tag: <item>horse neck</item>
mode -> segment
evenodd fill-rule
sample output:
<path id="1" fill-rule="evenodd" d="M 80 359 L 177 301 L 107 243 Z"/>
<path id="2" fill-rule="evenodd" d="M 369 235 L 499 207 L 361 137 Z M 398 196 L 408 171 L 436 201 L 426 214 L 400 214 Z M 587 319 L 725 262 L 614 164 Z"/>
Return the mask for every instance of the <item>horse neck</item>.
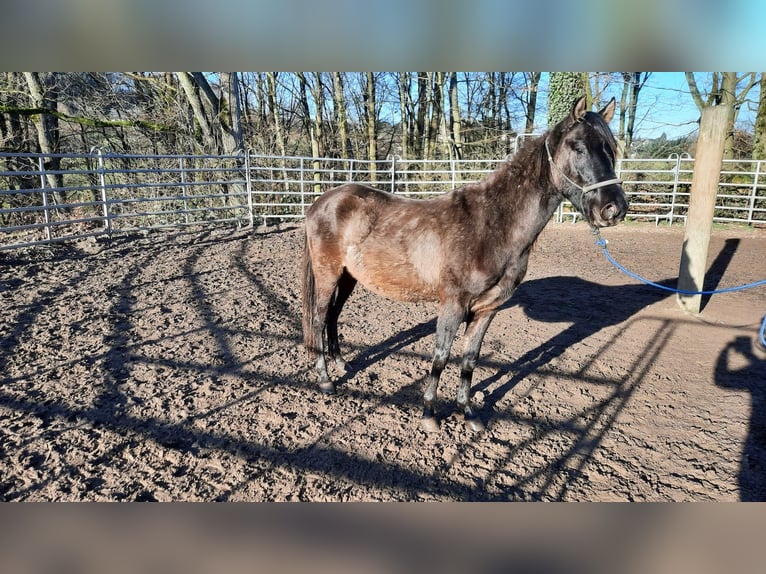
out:
<path id="1" fill-rule="evenodd" d="M 503 231 L 507 239 L 516 243 L 525 239 L 531 245 L 550 219 L 563 198 L 560 192 L 551 184 L 550 167 L 544 155 L 543 144 L 545 135 L 527 145 L 532 147 L 522 150 L 515 156 L 500 166 L 492 176 L 493 180 L 489 188 L 491 215 L 497 220 L 490 224 Z"/>

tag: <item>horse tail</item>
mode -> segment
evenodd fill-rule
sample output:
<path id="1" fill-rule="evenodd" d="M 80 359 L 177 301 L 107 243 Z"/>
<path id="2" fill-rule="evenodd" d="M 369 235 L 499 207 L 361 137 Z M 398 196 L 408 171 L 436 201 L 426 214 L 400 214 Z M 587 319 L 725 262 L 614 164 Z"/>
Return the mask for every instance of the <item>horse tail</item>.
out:
<path id="1" fill-rule="evenodd" d="M 315 315 L 316 289 L 315 277 L 309 247 L 307 234 L 304 230 L 303 268 L 302 287 L 302 324 L 304 340 L 304 346 L 309 355 L 313 358 L 318 354 L 318 343 L 313 325 L 316 319 Z"/>

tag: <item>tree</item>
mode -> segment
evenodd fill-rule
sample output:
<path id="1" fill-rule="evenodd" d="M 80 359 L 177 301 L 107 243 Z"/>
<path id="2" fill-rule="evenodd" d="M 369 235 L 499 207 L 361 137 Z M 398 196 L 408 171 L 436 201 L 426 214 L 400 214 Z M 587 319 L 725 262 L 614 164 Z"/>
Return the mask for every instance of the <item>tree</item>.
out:
<path id="1" fill-rule="evenodd" d="M 220 98 L 202 72 L 179 72 L 177 77 L 193 113 L 202 137 L 199 143 L 204 151 L 211 153 L 233 154 L 244 149 L 241 125 L 241 106 L 237 76 L 237 72 L 222 72 L 218 74 L 220 81 L 218 86 L 220 94 Z"/>
<path id="2" fill-rule="evenodd" d="M 373 183 L 376 179 L 376 166 L 375 162 L 377 158 L 377 119 L 376 96 L 376 87 L 375 74 L 368 71 L 365 75 L 364 104 L 366 124 L 368 155 L 370 163 L 370 179 Z"/>
<path id="3" fill-rule="evenodd" d="M 33 108 L 38 108 L 42 112 L 37 115 L 34 122 L 40 151 L 48 156 L 45 160 L 46 178 L 50 187 L 55 188 L 63 188 L 63 176 L 59 173 L 51 173 L 60 170 L 61 159 L 53 154 L 59 153 L 59 126 L 58 117 L 53 112 L 57 111 L 57 104 L 58 94 L 55 85 L 55 73 L 48 74 L 45 81 L 38 72 L 23 72 L 27 84 Z M 58 203 L 66 203 L 65 193 L 57 190 L 54 194 Z"/>
<path id="4" fill-rule="evenodd" d="M 459 160 L 463 157 L 462 144 L 462 122 L 458 94 L 458 81 L 456 72 L 451 72 L 449 80 L 450 121 L 450 138 L 454 152 L 454 157 Z"/>
<path id="5" fill-rule="evenodd" d="M 446 127 L 444 113 L 444 107 L 443 90 L 445 74 L 441 72 L 428 73 L 428 82 L 430 87 L 429 110 L 429 117 L 427 135 L 427 143 L 425 153 L 425 157 L 428 159 L 434 158 L 437 147 L 440 140 L 446 143 Z M 446 155 L 450 155 L 448 150 Z"/>
<path id="6" fill-rule="evenodd" d="M 415 147 L 414 152 L 416 158 L 424 158 L 424 146 L 426 135 L 426 131 L 425 124 L 427 115 L 428 101 L 428 73 L 422 72 L 417 72 L 417 91 L 416 108 L 415 131 Z"/>
<path id="7" fill-rule="evenodd" d="M 300 106 L 304 116 L 304 120 L 311 144 L 311 154 L 314 159 L 313 163 L 315 184 L 314 185 L 314 192 L 319 194 L 320 190 L 321 175 L 319 158 L 324 155 L 323 136 L 323 123 L 324 93 L 320 73 L 315 73 L 315 79 L 314 84 L 310 89 L 314 103 L 314 110 L 313 119 L 308 102 L 307 91 L 308 82 L 305 74 L 299 72 L 298 75 L 300 90 L 299 95 Z"/>
<path id="8" fill-rule="evenodd" d="M 550 72 L 548 102 L 548 115 L 547 120 L 550 127 L 562 121 L 570 112 L 574 101 L 586 93 L 586 83 L 581 72 Z"/>
<path id="9" fill-rule="evenodd" d="M 398 73 L 399 110 L 400 110 L 401 156 L 406 159 L 410 158 L 411 151 L 414 147 L 414 107 L 411 94 L 412 80 L 410 72 Z"/>
<path id="10" fill-rule="evenodd" d="M 727 107 L 727 133 L 724 148 L 724 159 L 730 159 L 734 157 L 734 137 L 735 125 L 738 113 L 750 90 L 756 84 L 756 74 L 752 71 L 737 77 L 737 72 L 712 72 L 710 80 L 710 89 L 706 97 L 703 97 L 693 72 L 686 72 L 685 74 L 692 98 L 701 113 L 705 108 L 718 105 Z"/>
<path id="11" fill-rule="evenodd" d="M 333 105 L 335 120 L 338 131 L 338 146 L 341 158 L 348 159 L 351 157 L 351 148 L 348 133 L 343 75 L 339 72 L 333 72 Z"/>
<path id="12" fill-rule="evenodd" d="M 752 156 L 754 160 L 762 160 L 766 159 L 766 72 L 761 72 L 760 79 L 760 89 L 759 100 L 754 128 L 754 139 Z"/>
<path id="13" fill-rule="evenodd" d="M 526 119 L 525 124 L 525 133 L 532 133 L 534 129 L 538 88 L 542 73 L 538 72 L 533 72 L 524 74 L 526 81 L 525 91 L 527 95 L 526 105 L 525 107 L 526 111 L 525 115 Z"/>
<path id="14" fill-rule="evenodd" d="M 44 81 L 38 72 L 24 72 L 23 75 L 27 84 L 33 108 L 38 108 L 42 111 L 54 112 L 58 109 L 56 104 L 58 97 L 57 90 L 53 87 L 55 83 L 55 75 L 50 73 L 44 87 Z M 39 147 L 42 153 L 51 154 L 58 151 L 59 132 L 58 127 L 58 119 L 54 113 L 41 113 L 36 116 L 34 123 L 37 130 Z"/>
<path id="15" fill-rule="evenodd" d="M 623 87 L 621 91 L 619 114 L 618 139 L 623 143 L 623 154 L 630 150 L 633 139 L 639 93 L 651 75 L 651 72 L 622 72 L 623 83 Z"/>

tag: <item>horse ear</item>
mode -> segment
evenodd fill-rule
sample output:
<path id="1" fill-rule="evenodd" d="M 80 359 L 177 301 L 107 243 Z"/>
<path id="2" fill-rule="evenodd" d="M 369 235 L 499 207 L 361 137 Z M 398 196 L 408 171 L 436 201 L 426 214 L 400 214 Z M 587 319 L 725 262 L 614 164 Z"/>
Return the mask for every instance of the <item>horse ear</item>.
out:
<path id="1" fill-rule="evenodd" d="M 607 123 L 609 123 L 614 115 L 616 102 L 614 96 L 610 101 L 604 108 L 599 111 L 599 114 L 604 118 Z"/>
<path id="2" fill-rule="evenodd" d="M 577 100 L 573 106 L 571 114 L 572 119 L 576 122 L 582 122 L 587 111 L 586 102 L 586 98 L 587 97 L 583 96 Z"/>

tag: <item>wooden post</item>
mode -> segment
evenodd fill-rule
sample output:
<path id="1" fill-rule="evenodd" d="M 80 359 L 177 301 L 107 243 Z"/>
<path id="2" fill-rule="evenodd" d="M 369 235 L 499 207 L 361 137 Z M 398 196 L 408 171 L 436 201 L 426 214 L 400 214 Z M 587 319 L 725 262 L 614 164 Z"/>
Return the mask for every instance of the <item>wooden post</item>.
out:
<path id="1" fill-rule="evenodd" d="M 702 112 L 698 141 L 696 147 L 694 170 L 679 271 L 679 289 L 687 291 L 697 291 L 702 290 L 707 263 L 708 249 L 720 176 L 727 126 L 728 106 L 720 105 L 706 108 Z M 683 310 L 697 314 L 701 309 L 702 296 L 677 294 L 677 302 Z"/>

